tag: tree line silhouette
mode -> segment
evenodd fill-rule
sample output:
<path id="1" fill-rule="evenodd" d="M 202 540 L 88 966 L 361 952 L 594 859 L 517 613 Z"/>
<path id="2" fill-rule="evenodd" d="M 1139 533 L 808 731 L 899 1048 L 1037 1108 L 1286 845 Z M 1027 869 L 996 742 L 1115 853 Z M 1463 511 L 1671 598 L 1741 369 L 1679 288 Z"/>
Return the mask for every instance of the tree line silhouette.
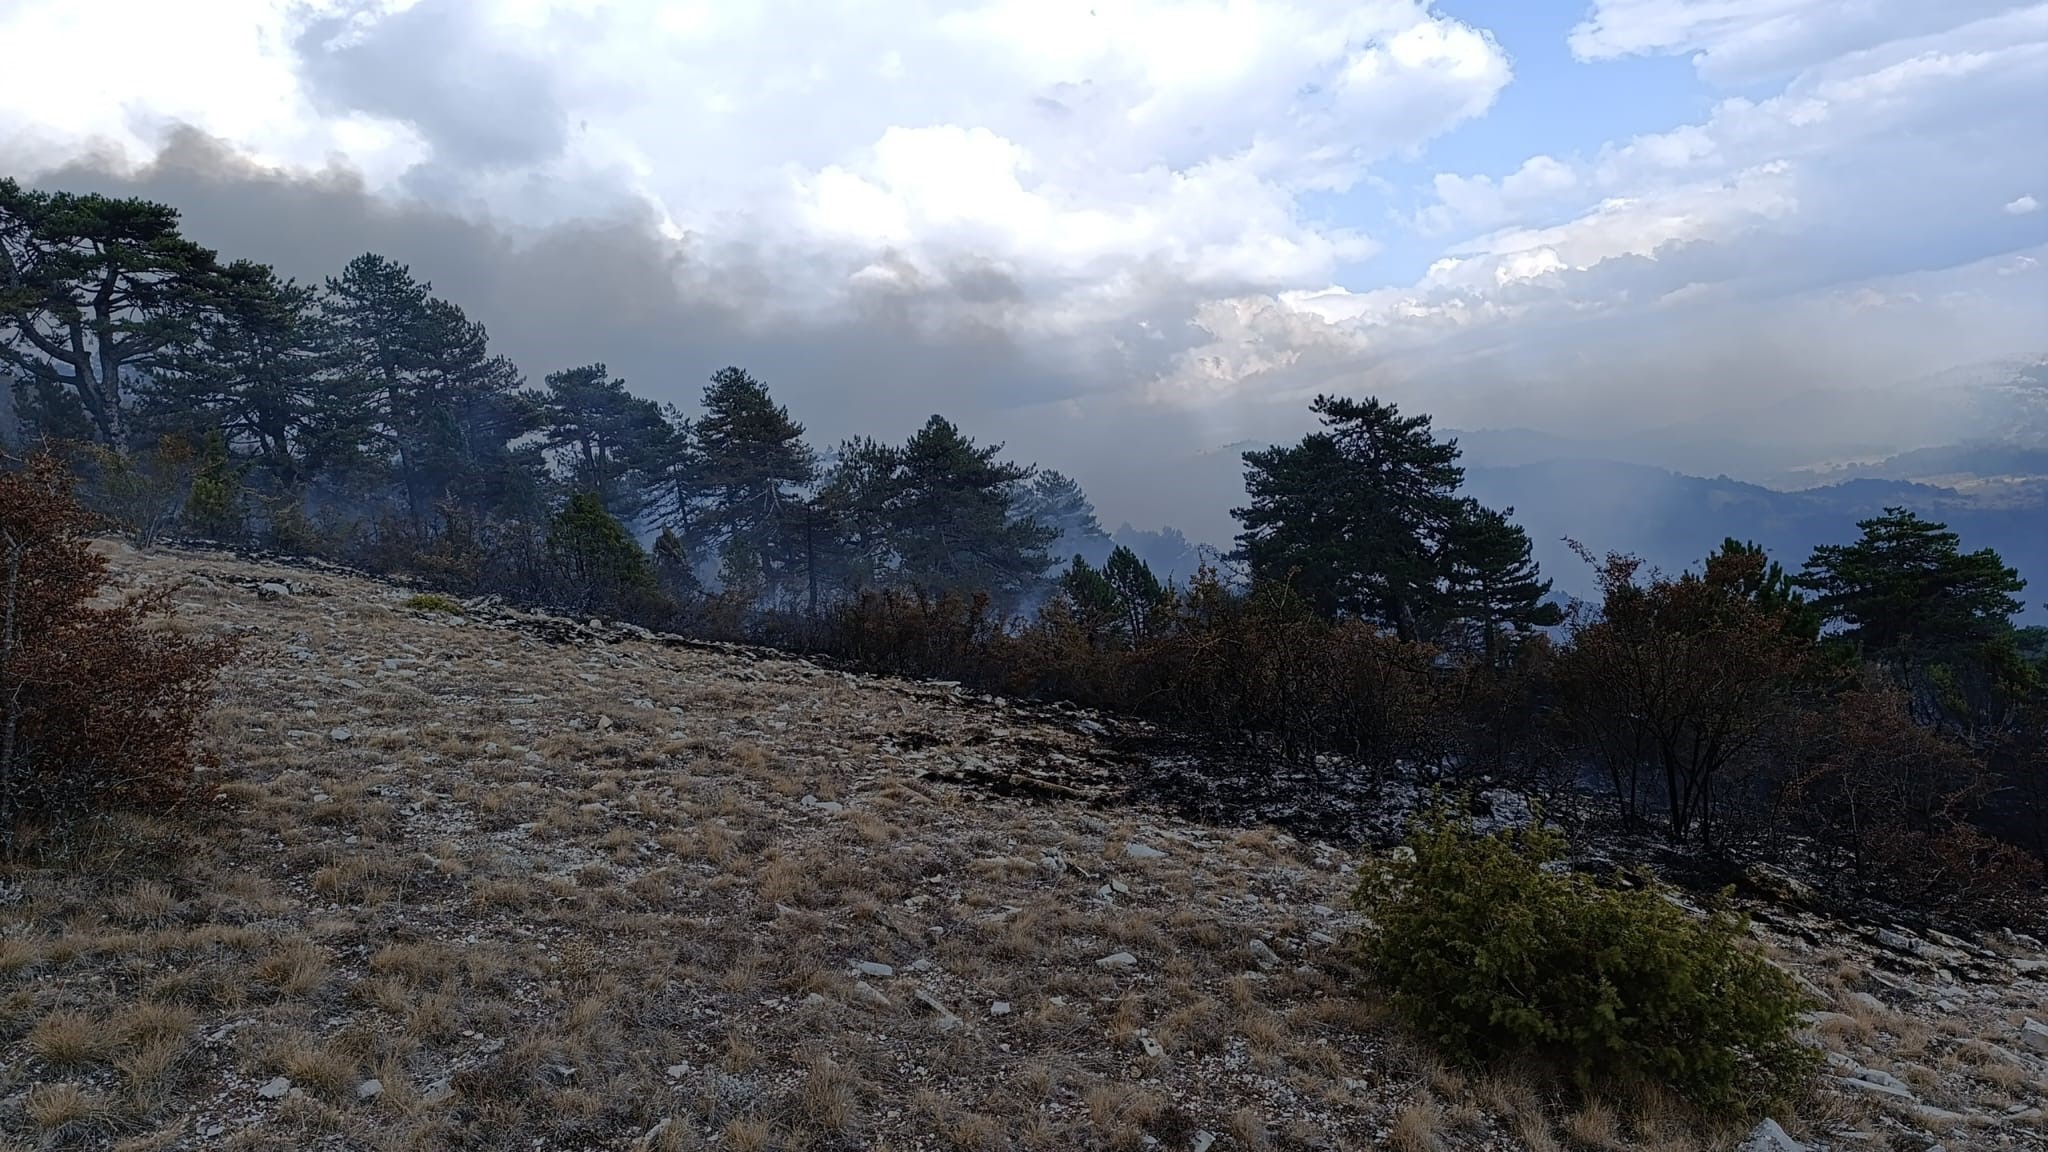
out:
<path id="1" fill-rule="evenodd" d="M 145 544 L 166 532 L 330 558 L 431 581 L 451 591 L 613 614 L 653 626 L 822 652 L 867 666 L 1144 715 L 1240 750 L 1236 763 L 1335 781 L 1508 779 L 1535 787 L 1597 782 L 1612 819 L 1715 854 L 1754 852 L 1794 833 L 1819 846 L 1830 883 L 1984 918 L 2036 916 L 2041 854 L 2048 850 L 2048 643 L 2012 623 L 2023 582 L 1999 558 L 1900 508 L 1864 522 L 1857 543 L 1816 549 L 1795 573 L 1734 539 L 1691 572 L 1654 573 L 1626 554 L 1595 556 L 1599 600 L 1566 605 L 1539 571 L 1511 508 L 1488 508 L 1464 493 L 1459 449 L 1421 416 L 1373 398 L 1317 397 L 1318 428 L 1296 443 L 1249 452 L 1237 550 L 1179 579 L 1161 579 L 1132 548 L 1112 546 L 1079 484 L 1014 460 L 937 414 L 898 443 L 859 437 L 820 451 L 765 383 L 736 366 L 712 374 L 693 412 L 638 396 L 600 362 L 547 371 L 537 386 L 491 346 L 487 330 L 398 261 L 367 253 L 315 286 L 249 260 L 228 261 L 183 236 L 175 209 L 146 201 L 33 190 L 0 179 L 0 366 L 11 378 L 14 451 L 65 461 L 89 504 Z"/>

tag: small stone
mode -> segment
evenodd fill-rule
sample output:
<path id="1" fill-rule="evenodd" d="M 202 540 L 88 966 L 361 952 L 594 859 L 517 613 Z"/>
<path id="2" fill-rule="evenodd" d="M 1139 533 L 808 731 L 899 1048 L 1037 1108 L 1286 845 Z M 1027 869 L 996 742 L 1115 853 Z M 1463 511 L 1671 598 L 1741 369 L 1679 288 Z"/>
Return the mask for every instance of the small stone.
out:
<path id="1" fill-rule="evenodd" d="M 336 727 L 330 731 L 329 736 L 332 741 L 339 743 L 347 742 L 353 738 L 353 732 L 348 727 Z"/>
<path id="2" fill-rule="evenodd" d="M 258 1089 L 258 1095 L 262 1098 L 272 1100 L 280 1099 L 289 1093 L 292 1087 L 292 1083 L 287 1077 L 277 1076 Z"/>
<path id="3" fill-rule="evenodd" d="M 2029 1017 L 2024 1019 L 2021 1035 L 2022 1042 L 2029 1048 L 2048 1055 L 2048 1025 Z"/>
<path id="4" fill-rule="evenodd" d="M 1208 1152 L 1217 1139 L 1216 1135 L 1207 1131 L 1198 1131 L 1193 1137 L 1192 1152 Z"/>
<path id="5" fill-rule="evenodd" d="M 258 584 L 257 591 L 260 599 L 267 600 L 274 600 L 292 595 L 290 587 L 283 583 L 271 581 Z"/>
<path id="6" fill-rule="evenodd" d="M 1156 859 L 1163 858 L 1168 854 L 1163 851 L 1145 844 L 1134 842 L 1126 843 L 1125 854 L 1128 858 L 1137 859 Z"/>
<path id="7" fill-rule="evenodd" d="M 1156 1058 L 1164 1057 L 1166 1051 L 1161 1043 L 1151 1036 L 1140 1036 L 1139 1041 L 1142 1051 L 1147 1057 Z"/>
<path id="8" fill-rule="evenodd" d="M 854 985 L 856 996 L 865 1002 L 875 1007 L 885 1009 L 893 1007 L 893 1002 L 885 995 L 864 981 L 856 981 Z"/>
<path id="9" fill-rule="evenodd" d="M 1903 1093 L 1911 1094 L 1910 1087 L 1891 1073 L 1877 1069 L 1863 1068 L 1854 1073 L 1858 1078 Z"/>
<path id="10" fill-rule="evenodd" d="M 1806 1146 L 1793 1139 L 1776 1120 L 1766 1118 L 1753 1129 L 1738 1148 L 1736 1152 L 1807 1152 Z"/>
<path id="11" fill-rule="evenodd" d="M 1247 950 L 1252 956 L 1255 962 L 1263 969 L 1269 969 L 1277 966 L 1281 963 L 1281 959 L 1266 942 L 1260 939 L 1254 938 L 1247 942 Z"/>
<path id="12" fill-rule="evenodd" d="M 666 1073 L 671 1079 L 678 1079 L 686 1075 L 693 1069 L 687 1061 L 667 1066 Z"/>
<path id="13" fill-rule="evenodd" d="M 940 1031 L 952 1031 L 963 1026 L 964 1022 L 933 995 L 920 989 L 914 994 L 917 1000 L 936 1015 L 936 1025 Z"/>
<path id="14" fill-rule="evenodd" d="M 1012 1006 L 1010 1002 L 998 1000 L 992 1003 L 989 1011 L 992 1016 L 1005 1016 L 1012 1013 Z"/>
<path id="15" fill-rule="evenodd" d="M 1132 954 L 1126 951 L 1120 951 L 1101 958 L 1095 961 L 1096 965 L 1103 968 L 1112 969 L 1133 967 L 1137 962 L 1137 958 Z"/>
<path id="16" fill-rule="evenodd" d="M 820 993 L 814 992 L 807 995 L 802 1002 L 803 1005 L 812 1007 L 824 1004 L 827 1002 L 825 997 Z"/>
<path id="17" fill-rule="evenodd" d="M 895 970 L 891 965 L 868 961 L 858 961 L 853 966 L 856 971 L 865 976 L 881 978 L 888 978 L 895 976 Z"/>
<path id="18" fill-rule="evenodd" d="M 358 1086 L 356 1092 L 359 1099 L 364 1100 L 374 1099 L 382 1094 L 383 1088 L 380 1080 L 372 1078 L 362 1081 Z"/>
<path id="19" fill-rule="evenodd" d="M 1896 1099 L 1909 1100 L 1914 1099 L 1910 1091 L 1860 1077 L 1844 1077 L 1838 1076 L 1831 1078 L 1837 1086 L 1856 1089 L 1876 1095 L 1881 1095 Z"/>

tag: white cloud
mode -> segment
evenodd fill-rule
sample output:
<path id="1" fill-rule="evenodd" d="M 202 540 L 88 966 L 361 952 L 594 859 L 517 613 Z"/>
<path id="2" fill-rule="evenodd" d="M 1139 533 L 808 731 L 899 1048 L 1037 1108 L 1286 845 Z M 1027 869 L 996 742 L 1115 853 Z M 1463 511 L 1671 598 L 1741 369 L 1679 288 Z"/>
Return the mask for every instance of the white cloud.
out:
<path id="1" fill-rule="evenodd" d="M 106 0 L 87 9 L 59 0 L 23 0 L 0 16 L 0 42 L 96 45 L 89 85 L 65 52 L 20 53 L 0 96 L 0 143 L 47 163 L 88 135 L 141 159 L 172 120 L 218 135 L 266 163 L 311 168 L 340 153 L 381 187 L 471 203 L 517 220 L 559 217 L 594 195 L 648 198 L 677 229 L 721 242 L 847 254 L 849 272 L 885 250 L 933 280 L 962 259 L 994 264 L 1040 293 L 1057 295 L 1132 260 L 1167 268 L 1192 281 L 1286 287 L 1372 250 L 1356 230 L 1302 218 L 1298 195 L 1350 187 L 1374 161 L 1410 150 L 1487 109 L 1510 77 L 1506 56 L 1483 32 L 1432 11 L 1428 0 L 899 0 L 885 5 L 789 0 L 739 5 L 526 0 L 424 0 L 394 5 L 241 0 L 198 8 L 140 0 Z"/>
<path id="2" fill-rule="evenodd" d="M 923 308 L 910 327 L 974 326 L 1099 364 L 1094 387 L 1145 391 L 1155 402 L 1211 407 L 1360 375 L 1406 355 L 1455 364 L 1467 348 L 1544 344 L 1571 324 L 1699 313 L 1817 291 L 1852 324 L 1932 306 L 1886 289 L 1884 309 L 1847 307 L 1864 281 L 1980 256 L 1986 205 L 2048 184 L 2048 4 L 1984 0 L 1596 0 L 1569 40 L 1587 75 L 1623 55 L 1688 55 L 1706 80 L 1740 86 L 1698 120 L 1579 151 L 1537 138 L 1526 153 L 1434 177 L 1421 210 L 1373 210 L 1390 166 L 1489 110 L 1510 79 L 1509 59 L 1489 34 L 1424 0 L 764 0 L 748 3 L 569 0 L 232 0 L 189 6 L 150 0 L 0 1 L 0 43 L 95 46 L 88 80 L 63 51 L 16 52 L 0 94 L 0 156 L 33 171 L 93 142 L 141 159 L 176 121 L 219 136 L 261 163 L 311 171 L 339 155 L 377 190 L 531 225 L 644 202 L 707 284 L 725 268 L 747 274 L 747 305 L 780 321 L 828 310 Z M 1338 283 L 1381 246 L 1363 227 L 1382 220 L 1423 234 L 1428 272 L 1402 284 Z M 1998 243 L 2030 244 L 2036 201 L 2019 196 Z"/>
<path id="3" fill-rule="evenodd" d="M 2031 214 L 2039 210 L 2041 206 L 2039 201 L 2033 195 L 2023 195 L 2004 205 L 2003 209 L 2008 215 L 2022 216 Z"/>
<path id="4" fill-rule="evenodd" d="M 1735 82 L 1789 72 L 1872 47 L 1951 28 L 1974 19 L 2028 8 L 2027 0 L 1862 0 L 1850 5 L 1837 0 L 1595 0 L 1589 15 L 1570 33 L 1569 44 L 1575 57 L 1587 61 L 1656 54 L 1691 56 L 1702 75 L 1718 81 Z"/>

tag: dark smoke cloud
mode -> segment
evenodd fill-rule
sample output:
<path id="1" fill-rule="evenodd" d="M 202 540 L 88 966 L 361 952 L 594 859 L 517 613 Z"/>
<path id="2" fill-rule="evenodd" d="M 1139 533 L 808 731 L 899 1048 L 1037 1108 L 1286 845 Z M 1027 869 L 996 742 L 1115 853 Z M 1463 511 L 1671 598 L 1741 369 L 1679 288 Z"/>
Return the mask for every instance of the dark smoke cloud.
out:
<path id="1" fill-rule="evenodd" d="M 1139 461 L 1188 454 L 1205 441 L 1209 429 L 1163 411 L 1130 412 L 1124 389 L 1160 371 L 1180 345 L 1158 340 L 1032 350 L 1012 334 L 1024 291 L 995 266 L 967 263 L 934 285 L 915 281 L 862 289 L 835 305 L 796 309 L 787 300 L 791 282 L 841 283 L 855 268 L 814 256 L 666 238 L 646 207 L 622 201 L 609 213 L 542 229 L 519 229 L 466 217 L 415 199 L 396 202 L 373 195 L 349 168 L 289 174 L 257 166 L 219 141 L 187 128 L 173 133 L 153 161 L 134 167 L 107 156 L 88 156 L 37 178 L 42 187 L 146 197 L 178 207 L 189 235 L 229 257 L 258 259 L 306 282 L 330 276 L 366 250 L 396 258 L 491 329 L 493 343 L 535 380 L 552 370 L 600 360 L 641 394 L 692 409 L 708 375 L 725 364 L 740 364 L 767 381 L 823 446 L 855 434 L 900 440 L 932 413 L 943 413 L 983 441 L 1006 441 L 1013 456 L 1067 472 L 1086 484 L 1107 519 L 1159 523 L 1181 502 L 1149 485 Z M 1193 304 L 1162 289 L 1153 330 L 1180 329 Z"/>

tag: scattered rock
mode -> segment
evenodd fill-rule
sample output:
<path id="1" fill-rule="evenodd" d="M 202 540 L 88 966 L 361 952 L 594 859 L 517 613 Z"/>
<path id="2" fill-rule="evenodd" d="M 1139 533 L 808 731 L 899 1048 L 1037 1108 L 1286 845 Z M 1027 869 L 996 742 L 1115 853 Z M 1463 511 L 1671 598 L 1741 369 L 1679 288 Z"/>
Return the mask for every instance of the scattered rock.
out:
<path id="1" fill-rule="evenodd" d="M 1010 1002 L 998 1000 L 992 1003 L 989 1011 L 991 1016 L 1005 1016 L 1012 1013 L 1012 1006 Z"/>
<path id="2" fill-rule="evenodd" d="M 357 1087 L 356 1092 L 358 1099 L 367 1100 L 379 1097 L 383 1092 L 383 1087 L 380 1080 L 372 1078 L 362 1081 Z"/>
<path id="3" fill-rule="evenodd" d="M 1134 859 L 1155 859 L 1164 858 L 1168 853 L 1151 846 L 1135 842 L 1125 844 L 1125 856 Z"/>
<path id="4" fill-rule="evenodd" d="M 1165 1056 L 1165 1050 L 1162 1044 L 1151 1036 L 1141 1036 L 1138 1041 L 1145 1056 L 1153 1058 L 1160 1058 Z"/>
<path id="5" fill-rule="evenodd" d="M 936 1018 L 936 1025 L 940 1031 L 951 1031 L 963 1026 L 964 1022 L 933 995 L 920 989 L 914 994 L 917 1001 L 933 1012 Z"/>
<path id="6" fill-rule="evenodd" d="M 858 973 L 865 976 L 880 978 L 888 978 L 895 976 L 895 969 L 890 965 L 869 961 L 858 961 L 853 966 Z"/>
<path id="7" fill-rule="evenodd" d="M 893 1002 L 885 995 L 864 981 L 856 981 L 854 986 L 856 997 L 875 1007 L 884 1009 L 893 1008 Z"/>
<path id="8" fill-rule="evenodd" d="M 1101 958 L 1095 961 L 1098 967 L 1112 969 L 1133 967 L 1137 962 L 1137 958 L 1133 954 L 1126 951 L 1120 951 Z"/>
<path id="9" fill-rule="evenodd" d="M 1854 1074 L 1856 1078 L 1909 1095 L 1911 1091 L 1910 1087 L 1891 1073 L 1876 1069 L 1860 1068 Z"/>
<path id="10" fill-rule="evenodd" d="M 259 598 L 263 600 L 274 600 L 292 595 L 292 591 L 288 584 L 273 581 L 258 583 L 257 590 Z"/>
<path id="11" fill-rule="evenodd" d="M 287 1095 L 292 1089 L 292 1083 L 287 1077 L 279 1076 L 274 1078 L 259 1088 L 257 1093 L 262 1099 L 275 1100 L 280 1099 Z"/>
<path id="12" fill-rule="evenodd" d="M 679 1079 L 688 1074 L 693 1068 L 687 1061 L 667 1066 L 666 1073 L 671 1079 Z"/>
<path id="13" fill-rule="evenodd" d="M 1837 1076 L 1829 1078 L 1838 1086 L 1855 1089 L 1869 1093 L 1912 1102 L 1915 1098 L 1909 1090 L 1856 1076 Z"/>
<path id="14" fill-rule="evenodd" d="M 1205 1131 L 1198 1131 L 1193 1138 L 1192 1152 L 1208 1152 L 1217 1138 L 1215 1134 Z"/>
<path id="15" fill-rule="evenodd" d="M 337 743 L 344 743 L 350 741 L 353 737 L 353 733 L 348 727 L 336 727 L 329 732 L 330 739 Z"/>
<path id="16" fill-rule="evenodd" d="M 1807 1147 L 1790 1136 L 1776 1120 L 1766 1118 L 1753 1129 L 1738 1148 L 1736 1152 L 1808 1152 Z"/>
<path id="17" fill-rule="evenodd" d="M 1246 945 L 1247 950 L 1261 969 L 1272 969 L 1283 961 L 1264 940 L 1253 938 Z"/>
<path id="18" fill-rule="evenodd" d="M 2048 1026 L 2028 1016 L 2024 1021 L 2020 1038 L 2026 1046 L 2037 1052 L 2048 1054 Z"/>

